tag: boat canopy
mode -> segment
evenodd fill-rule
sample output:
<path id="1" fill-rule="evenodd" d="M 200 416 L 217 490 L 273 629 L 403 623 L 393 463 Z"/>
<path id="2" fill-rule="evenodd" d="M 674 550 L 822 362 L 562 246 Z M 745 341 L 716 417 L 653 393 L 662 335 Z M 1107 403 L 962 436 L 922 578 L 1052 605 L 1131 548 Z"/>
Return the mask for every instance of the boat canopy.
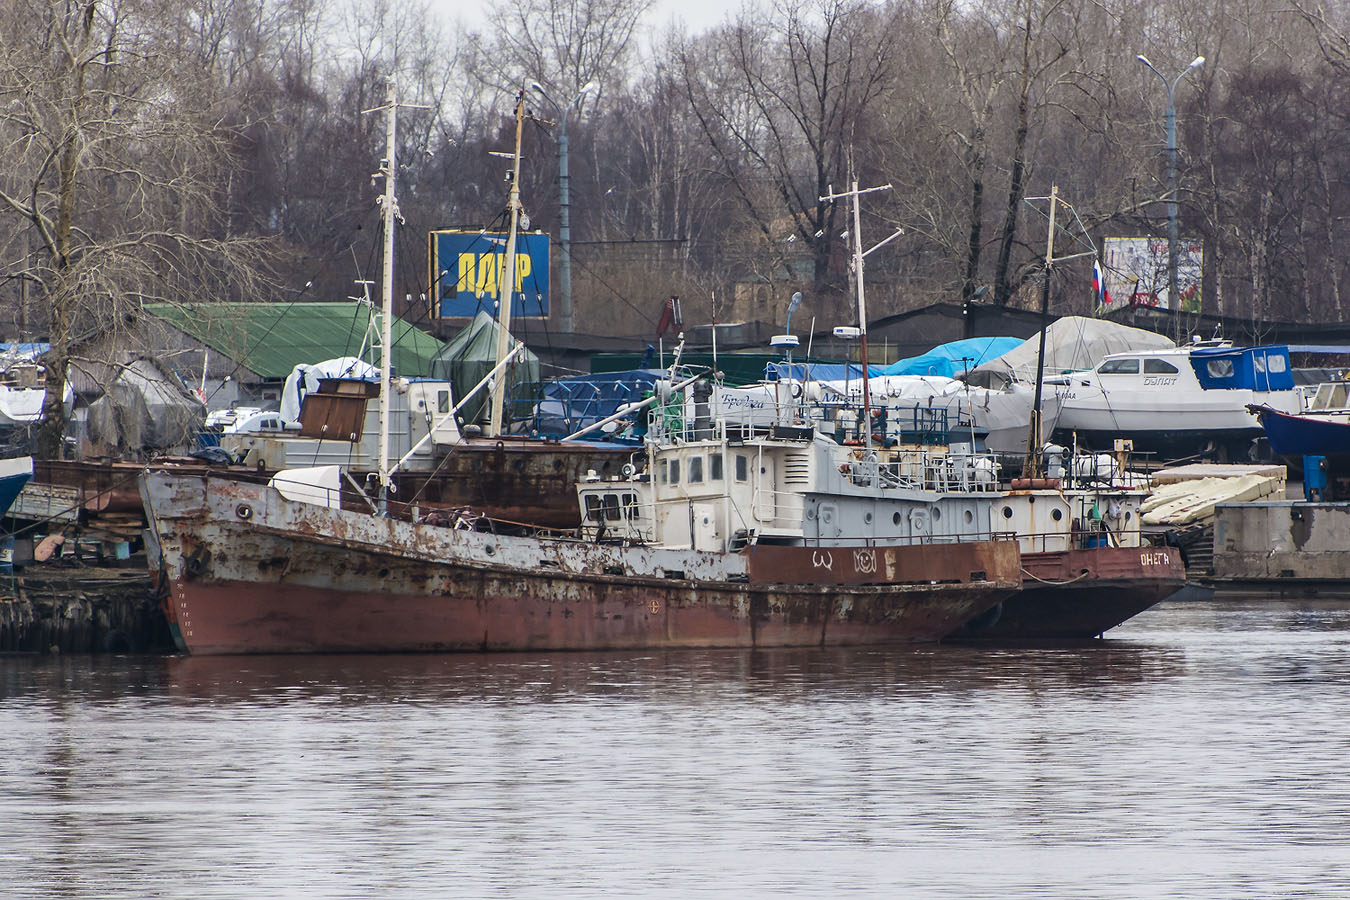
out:
<path id="1" fill-rule="evenodd" d="M 899 360 L 881 369 L 881 375 L 911 375 L 953 377 L 983 363 L 997 359 L 1023 343 L 1021 339 L 1010 337 L 976 337 L 942 344 L 923 354 Z"/>
<path id="2" fill-rule="evenodd" d="M 1284 345 L 1264 345 L 1245 348 L 1230 347 L 1196 348 L 1190 352 L 1190 362 L 1203 389 L 1245 389 L 1261 391 L 1293 390 L 1294 382 L 1288 347 Z"/>
<path id="3" fill-rule="evenodd" d="M 636 369 L 619 372 L 610 372 L 554 379 L 540 386 L 540 396 L 530 430 L 544 437 L 562 437 L 572 434 L 614 414 L 622 405 L 641 402 L 658 380 L 666 375 L 665 370 Z"/>

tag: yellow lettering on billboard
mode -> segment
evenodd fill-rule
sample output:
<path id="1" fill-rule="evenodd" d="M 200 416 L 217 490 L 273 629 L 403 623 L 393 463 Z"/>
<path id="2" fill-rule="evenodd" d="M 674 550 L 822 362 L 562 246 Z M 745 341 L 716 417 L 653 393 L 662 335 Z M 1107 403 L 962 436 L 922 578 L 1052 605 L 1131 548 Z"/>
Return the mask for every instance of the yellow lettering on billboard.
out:
<path id="1" fill-rule="evenodd" d="M 475 266 L 476 257 L 471 254 L 459 254 L 458 259 L 456 292 L 473 292 L 476 283 Z"/>
<path id="2" fill-rule="evenodd" d="M 526 277 L 530 275 L 532 270 L 532 261 L 529 255 L 520 252 L 515 258 L 516 271 L 515 292 L 524 292 L 524 284 Z"/>
<path id="3" fill-rule="evenodd" d="M 498 274 L 498 268 L 500 264 L 500 255 L 493 253 L 486 253 L 479 256 L 478 267 L 478 279 L 476 287 L 476 293 L 482 295 L 486 294 L 493 295 L 497 294 Z"/>

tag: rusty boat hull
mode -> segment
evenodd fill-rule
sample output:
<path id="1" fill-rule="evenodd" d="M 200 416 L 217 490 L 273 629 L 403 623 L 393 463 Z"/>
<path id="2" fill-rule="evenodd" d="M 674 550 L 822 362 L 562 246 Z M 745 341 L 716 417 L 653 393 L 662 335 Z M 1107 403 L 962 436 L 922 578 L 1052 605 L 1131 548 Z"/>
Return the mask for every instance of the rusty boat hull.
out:
<path id="1" fill-rule="evenodd" d="M 952 640 L 991 642 L 1071 641 L 1092 639 L 1161 602 L 1185 586 L 1185 569 L 1176 548 L 1144 546 L 1136 547 L 1106 547 L 1022 554 L 1023 590 L 968 623 L 953 635 Z"/>
<path id="2" fill-rule="evenodd" d="M 906 547 L 829 547 L 752 546 L 730 554 L 494 534 L 422 524 L 287 500 L 271 488 L 212 476 L 158 471 L 145 473 L 140 486 L 169 588 L 166 608 L 179 650 L 194 654 L 576 650 L 652 648 L 788 647 L 933 642 L 1009 597 L 1020 587 L 1020 557 L 1014 541 L 992 541 Z"/>

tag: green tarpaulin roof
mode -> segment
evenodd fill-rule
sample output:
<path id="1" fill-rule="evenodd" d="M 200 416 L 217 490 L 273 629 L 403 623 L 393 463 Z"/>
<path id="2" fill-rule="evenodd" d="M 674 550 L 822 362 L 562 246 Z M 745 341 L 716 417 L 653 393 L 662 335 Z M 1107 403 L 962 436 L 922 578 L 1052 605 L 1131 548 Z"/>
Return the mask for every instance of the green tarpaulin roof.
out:
<path id="1" fill-rule="evenodd" d="M 217 302 L 185 306 L 148 303 L 145 310 L 264 378 L 286 378 L 299 363 L 311 364 L 343 356 L 354 356 L 360 349 L 370 316 L 369 307 L 357 302 L 251 303 Z M 392 328 L 394 349 L 391 361 L 397 374 L 409 378 L 430 375 L 430 362 L 446 347 L 441 341 L 396 317 Z"/>

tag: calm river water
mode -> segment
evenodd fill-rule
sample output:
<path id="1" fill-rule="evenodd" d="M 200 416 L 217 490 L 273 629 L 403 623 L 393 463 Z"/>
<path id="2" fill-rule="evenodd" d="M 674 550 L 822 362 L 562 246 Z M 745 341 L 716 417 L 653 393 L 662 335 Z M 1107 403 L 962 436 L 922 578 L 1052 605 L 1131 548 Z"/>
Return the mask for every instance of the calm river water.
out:
<path id="1" fill-rule="evenodd" d="M 948 647 L 879 651 L 694 652 L 487 656 L 188 658 L 0 658 L 0 898 L 116 898 L 746 896 L 1019 898 L 1350 897 L 1350 610 L 1268 603 L 1160 606 L 1091 647 L 1019 650 Z"/>

